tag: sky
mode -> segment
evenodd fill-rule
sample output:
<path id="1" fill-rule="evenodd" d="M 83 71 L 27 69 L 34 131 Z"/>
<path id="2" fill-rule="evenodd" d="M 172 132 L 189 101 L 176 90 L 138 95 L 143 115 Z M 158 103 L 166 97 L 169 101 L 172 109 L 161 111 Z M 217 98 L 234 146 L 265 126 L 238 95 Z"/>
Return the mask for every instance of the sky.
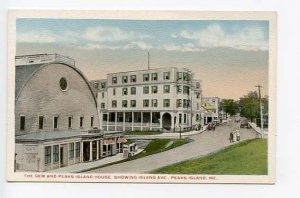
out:
<path id="1" fill-rule="evenodd" d="M 262 94 L 267 96 L 268 84 L 269 26 L 268 21 L 245 21 L 237 20 L 233 21 L 201 20 L 118 20 L 74 19 L 18 19 L 16 24 L 17 32 L 17 55 L 23 55 L 41 53 L 57 53 L 75 59 L 76 65 L 90 80 L 106 78 L 107 73 L 136 70 L 147 69 L 147 53 L 150 53 L 150 68 L 173 67 L 181 67 L 188 68 L 194 73 L 196 78 L 202 81 L 203 96 L 216 96 L 222 98 L 238 99 L 250 91 L 256 91 L 255 85 L 259 84 L 263 86 Z"/>

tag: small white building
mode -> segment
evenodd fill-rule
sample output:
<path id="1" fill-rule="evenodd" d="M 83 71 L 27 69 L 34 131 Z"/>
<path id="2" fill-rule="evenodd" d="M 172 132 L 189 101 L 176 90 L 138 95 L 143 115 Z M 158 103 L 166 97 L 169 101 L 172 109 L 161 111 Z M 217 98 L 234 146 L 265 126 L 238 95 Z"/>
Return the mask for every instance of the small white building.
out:
<path id="1" fill-rule="evenodd" d="M 204 123 L 205 124 L 207 124 L 216 120 L 219 120 L 220 106 L 220 98 L 216 97 L 203 97 L 201 106 L 203 111 Z"/>

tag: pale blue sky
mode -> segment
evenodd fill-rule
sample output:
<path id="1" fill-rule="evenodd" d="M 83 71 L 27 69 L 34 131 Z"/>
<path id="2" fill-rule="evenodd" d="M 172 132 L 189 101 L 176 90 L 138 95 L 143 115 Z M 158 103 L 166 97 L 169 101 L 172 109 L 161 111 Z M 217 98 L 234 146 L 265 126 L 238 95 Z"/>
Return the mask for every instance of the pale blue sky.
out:
<path id="1" fill-rule="evenodd" d="M 261 84 L 267 88 L 269 36 L 268 21 L 220 21 L 212 20 L 208 21 L 198 20 L 191 21 L 179 20 L 115 20 L 59 19 L 17 19 L 17 55 L 40 53 L 58 53 L 72 57 L 76 62 L 77 66 L 91 79 L 105 78 L 107 73 L 145 68 L 147 60 L 146 55 L 148 50 L 151 55 L 151 68 L 175 66 L 175 67 L 186 67 L 192 70 L 197 78 L 201 79 L 203 83 L 204 94 L 208 96 L 218 96 L 222 98 L 237 98 L 254 89 L 254 84 Z"/>

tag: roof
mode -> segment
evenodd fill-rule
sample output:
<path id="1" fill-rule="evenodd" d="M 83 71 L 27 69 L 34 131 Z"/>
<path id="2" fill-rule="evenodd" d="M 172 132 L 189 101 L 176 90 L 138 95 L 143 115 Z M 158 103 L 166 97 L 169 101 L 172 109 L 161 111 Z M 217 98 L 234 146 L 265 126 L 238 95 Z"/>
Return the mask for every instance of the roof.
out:
<path id="1" fill-rule="evenodd" d="M 21 142 L 28 142 L 35 141 L 33 142 L 44 141 L 49 141 L 61 139 L 66 139 L 80 137 L 78 138 L 87 137 L 94 137 L 103 136 L 103 132 L 95 133 L 90 133 L 87 131 L 80 131 L 74 130 L 76 131 L 58 131 L 44 132 L 40 132 L 30 133 L 18 136 L 15 137 L 15 140 Z"/>
<path id="2" fill-rule="evenodd" d="M 62 56 L 58 54 L 35 54 L 33 55 L 16 56 L 15 59 L 16 69 L 15 80 L 16 84 L 15 85 L 15 96 L 17 97 L 19 94 L 23 86 L 28 80 L 38 69 L 44 65 L 51 63 L 61 63 L 69 65 L 75 67 L 75 61 L 72 59 L 68 57 Z"/>

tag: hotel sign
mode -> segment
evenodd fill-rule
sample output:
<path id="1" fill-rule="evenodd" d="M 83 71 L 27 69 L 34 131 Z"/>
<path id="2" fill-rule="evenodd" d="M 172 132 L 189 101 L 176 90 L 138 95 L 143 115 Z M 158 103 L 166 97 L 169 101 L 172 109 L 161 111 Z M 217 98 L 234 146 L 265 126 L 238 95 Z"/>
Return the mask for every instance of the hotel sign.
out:
<path id="1" fill-rule="evenodd" d="M 24 145 L 24 153 L 29 154 L 37 154 L 38 152 L 38 146 L 36 145 Z"/>

